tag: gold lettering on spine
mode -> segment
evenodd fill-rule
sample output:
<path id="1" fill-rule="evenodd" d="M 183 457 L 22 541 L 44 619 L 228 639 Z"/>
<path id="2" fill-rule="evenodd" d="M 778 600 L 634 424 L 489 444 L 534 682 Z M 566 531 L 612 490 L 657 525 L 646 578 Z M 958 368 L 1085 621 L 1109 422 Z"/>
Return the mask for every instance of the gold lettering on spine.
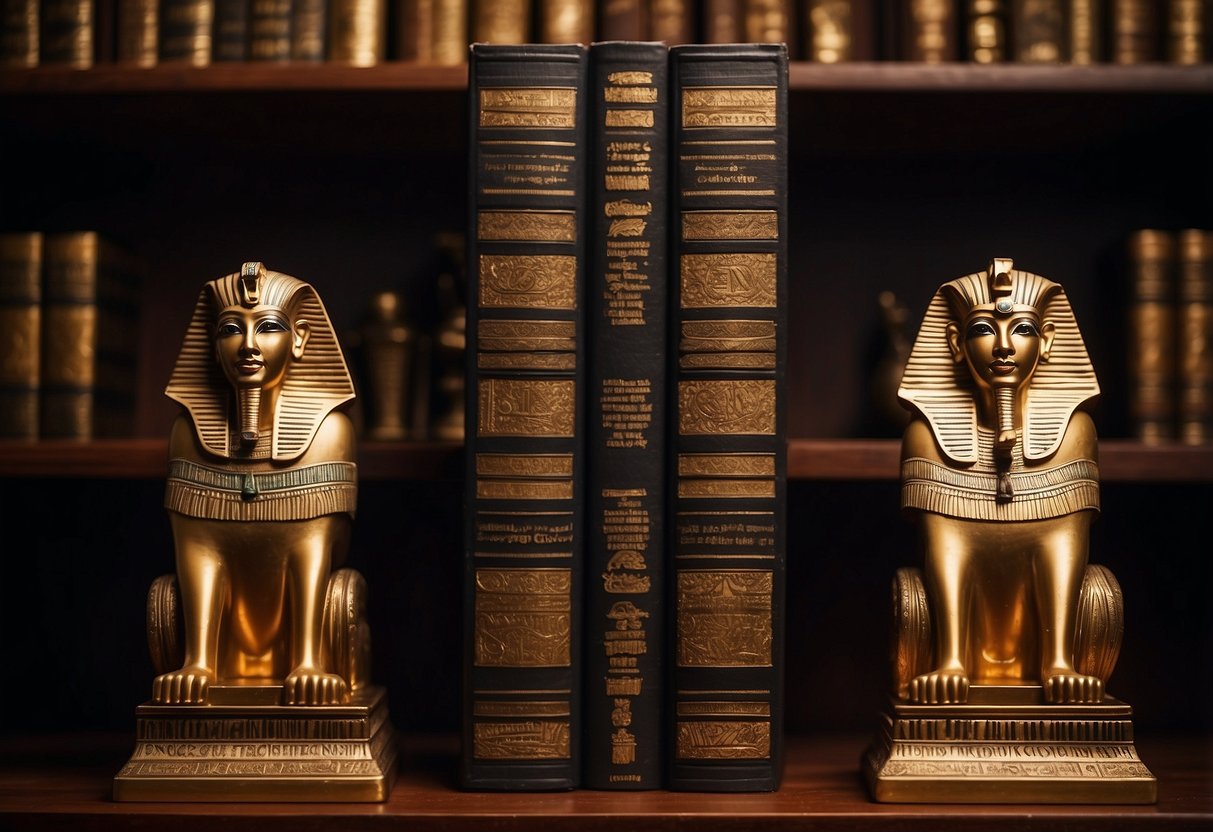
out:
<path id="1" fill-rule="evenodd" d="M 654 124 L 654 114 L 652 110 L 608 110 L 605 114 L 605 126 L 609 128 L 652 128 Z"/>
<path id="2" fill-rule="evenodd" d="M 478 436 L 528 436 L 573 437 L 576 400 L 576 383 L 570 380 L 494 379 L 480 379 L 479 385 Z"/>
<path id="3" fill-rule="evenodd" d="M 482 308 L 538 308 L 571 310 L 576 308 L 576 257 L 568 255 L 493 255 L 481 254 L 478 265 L 480 285 L 478 302 Z"/>
<path id="4" fill-rule="evenodd" d="M 682 127 L 687 128 L 744 127 L 773 128 L 777 126 L 776 111 L 776 87 L 736 87 L 706 88 L 688 88 L 683 91 L 682 106 Z"/>
<path id="5" fill-rule="evenodd" d="M 658 90 L 654 87 L 608 87 L 603 90 L 605 102 L 610 103 L 639 104 L 655 104 L 658 99 Z"/>
<path id="6" fill-rule="evenodd" d="M 477 366 L 482 369 L 545 370 L 576 370 L 576 355 L 571 353 L 557 354 L 529 354 L 525 353 L 509 354 L 480 353 L 477 357 Z"/>
<path id="7" fill-rule="evenodd" d="M 503 210 L 499 211 L 482 211 L 478 213 L 477 236 L 479 240 L 537 242 L 576 242 L 576 218 L 572 212 L 556 212 Z"/>
<path id="8" fill-rule="evenodd" d="M 477 569 L 475 577 L 475 665 L 482 667 L 567 667 L 570 663 L 571 604 L 572 571 L 566 569 Z"/>
<path id="9" fill-rule="evenodd" d="M 770 716 L 771 711 L 769 702 L 727 701 L 700 701 L 694 702 L 685 701 L 677 703 L 677 715 L 684 716 L 709 715 L 732 716 L 742 715 L 755 716 Z"/>
<path id="10" fill-rule="evenodd" d="M 761 380 L 728 380 L 680 381 L 678 385 L 678 426 L 681 435 L 775 435 L 775 381 Z"/>
<path id="11" fill-rule="evenodd" d="M 678 497 L 683 498 L 772 498 L 776 497 L 774 480 L 708 480 L 682 479 L 678 485 Z"/>
<path id="12" fill-rule="evenodd" d="M 574 495 L 572 482 L 547 482 L 492 480 L 478 480 L 476 492 L 479 499 L 526 500 L 571 500 Z"/>
<path id="13" fill-rule="evenodd" d="M 653 73 L 645 71 L 617 71 L 609 74 L 607 79 L 609 84 L 626 85 L 649 85 L 653 83 Z"/>
<path id="14" fill-rule="evenodd" d="M 681 308 L 709 308 L 742 307 L 775 308 L 777 301 L 777 256 L 773 253 L 727 253 L 723 254 L 683 254 L 680 259 Z"/>
<path id="15" fill-rule="evenodd" d="M 478 759 L 492 759 L 503 760 L 568 759 L 570 755 L 570 723 L 529 721 L 498 723 L 479 722 L 473 725 L 473 754 Z"/>
<path id="16" fill-rule="evenodd" d="M 676 751 L 679 759 L 768 759 L 770 755 L 770 724 L 766 722 L 736 721 L 679 721 L 677 728 Z"/>
<path id="17" fill-rule="evenodd" d="M 505 717 L 540 717 L 567 716 L 571 713 L 568 701 L 558 700 L 556 701 L 480 701 L 473 704 L 474 716 Z"/>
<path id="18" fill-rule="evenodd" d="M 523 87 L 519 88 L 481 88 L 479 100 L 479 123 L 481 128 L 507 128 L 530 129 L 575 128 L 576 124 L 576 90 L 572 88 Z"/>
<path id="19" fill-rule="evenodd" d="M 716 571 L 683 569 L 677 574 L 677 661 L 679 667 L 769 667 L 772 663 L 772 607 L 773 573 L 768 570 L 728 570 Z"/>
<path id="20" fill-rule="evenodd" d="M 475 459 L 477 474 L 483 476 L 571 477 L 573 473 L 573 454 L 533 455 L 489 454 L 477 454 Z"/>
<path id="21" fill-rule="evenodd" d="M 771 477 L 775 475 L 775 454 L 680 454 L 678 458 L 678 476 Z"/>
<path id="22" fill-rule="evenodd" d="M 753 211 L 684 211 L 682 215 L 682 239 L 686 241 L 698 241 L 777 240 L 779 236 L 778 216 L 776 211 L 757 210 Z"/>

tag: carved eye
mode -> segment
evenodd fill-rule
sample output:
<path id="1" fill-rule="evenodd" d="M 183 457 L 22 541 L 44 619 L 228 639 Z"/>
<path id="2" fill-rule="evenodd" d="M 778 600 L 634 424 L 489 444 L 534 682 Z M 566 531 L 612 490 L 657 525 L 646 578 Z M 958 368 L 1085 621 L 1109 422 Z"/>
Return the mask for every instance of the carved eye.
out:
<path id="1" fill-rule="evenodd" d="M 243 334 L 243 330 L 240 325 L 233 321 L 225 321 L 219 323 L 216 329 L 216 336 L 221 337 L 239 336 Z"/>
<path id="2" fill-rule="evenodd" d="M 985 321 L 977 321 L 970 325 L 967 332 L 968 337 L 972 338 L 976 338 L 994 335 L 995 331 L 992 325 Z"/>
<path id="3" fill-rule="evenodd" d="M 287 331 L 285 324 L 278 320 L 273 318 L 267 318 L 258 322 L 255 330 L 259 333 L 274 333 Z"/>
<path id="4" fill-rule="evenodd" d="M 1037 328 L 1033 323 L 1026 321 L 1021 321 L 1013 328 L 1013 334 L 1023 336 L 1033 336 L 1038 334 Z"/>

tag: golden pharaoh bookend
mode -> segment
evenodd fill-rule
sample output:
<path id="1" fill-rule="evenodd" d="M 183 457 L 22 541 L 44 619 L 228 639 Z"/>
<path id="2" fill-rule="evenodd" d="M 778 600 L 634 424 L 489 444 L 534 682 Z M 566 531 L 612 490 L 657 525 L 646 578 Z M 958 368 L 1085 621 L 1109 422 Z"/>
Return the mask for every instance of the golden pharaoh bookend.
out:
<path id="1" fill-rule="evenodd" d="M 357 571 L 345 567 L 357 497 L 356 444 L 352 422 L 340 408 L 355 397 L 353 386 L 338 340 L 319 297 L 311 285 L 253 262 L 203 287 L 166 393 L 185 409 L 171 429 L 166 500 L 176 551 L 176 572 L 154 581 L 148 599 L 148 641 L 155 673 L 150 701 L 136 708 L 137 742 L 133 756 L 114 779 L 114 798 L 123 801 L 383 801 L 389 794 L 397 752 L 384 689 L 371 685 L 366 583 Z"/>
<path id="2" fill-rule="evenodd" d="M 923 567 L 898 569 L 893 585 L 891 658 L 894 688 L 878 737 L 864 756 L 863 767 L 875 800 L 891 802 L 1021 803 L 1153 803 L 1157 781 L 1138 758 L 1134 745 L 1131 707 L 1105 694 L 1105 684 L 1116 663 L 1124 629 L 1121 589 L 1107 567 L 1088 563 L 1089 529 L 1099 510 L 1097 437 L 1093 421 L 1083 407 L 1094 401 L 1100 390 L 1067 297 L 1059 283 L 1014 268 L 1010 259 L 995 259 L 987 270 L 945 283 L 932 299 L 910 354 L 898 393 L 913 415 L 902 437 L 901 506 L 916 523 Z"/>

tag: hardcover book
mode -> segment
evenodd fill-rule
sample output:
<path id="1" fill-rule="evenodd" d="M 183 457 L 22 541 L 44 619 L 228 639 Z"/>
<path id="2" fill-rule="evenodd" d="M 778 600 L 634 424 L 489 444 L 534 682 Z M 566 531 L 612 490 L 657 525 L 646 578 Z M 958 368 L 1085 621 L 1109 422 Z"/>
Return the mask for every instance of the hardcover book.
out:
<path id="1" fill-rule="evenodd" d="M 251 0 L 249 26 L 249 60 L 269 62 L 290 62 L 292 53 L 294 14 L 294 0 Z"/>
<path id="2" fill-rule="evenodd" d="M 744 42 L 743 32 L 743 23 L 742 0 L 703 0 L 702 13 L 703 42 L 715 44 Z"/>
<path id="3" fill-rule="evenodd" d="M 671 49 L 673 175 L 671 179 L 671 255 L 677 258 L 670 284 L 671 381 L 668 609 L 670 613 L 669 789 L 694 791 L 764 791 L 778 788 L 782 765 L 786 472 L 787 214 L 787 52 L 782 44 L 679 46 Z"/>
<path id="4" fill-rule="evenodd" d="M 1006 61 L 1008 54 L 1008 27 L 1007 0 L 966 0 L 965 47 L 968 59 L 976 63 L 988 64 Z"/>
<path id="5" fill-rule="evenodd" d="M 1208 44 L 1208 29 L 1213 9 L 1206 0 L 1169 0 L 1166 19 L 1166 59 L 1172 63 L 1182 65 L 1193 65 L 1207 62 Z"/>
<path id="6" fill-rule="evenodd" d="M 468 0 L 430 0 L 432 4 L 431 29 L 432 38 L 431 51 L 431 60 L 440 65 L 459 65 L 467 62 L 469 42 Z"/>
<path id="7" fill-rule="evenodd" d="M 1159 61 L 1161 54 L 1160 36 L 1162 3 L 1157 0 L 1111 0 L 1110 38 L 1112 46 L 1111 59 L 1115 64 L 1130 65 Z"/>
<path id="8" fill-rule="evenodd" d="M 538 0 L 537 36 L 540 42 L 552 44 L 589 44 L 594 37 L 595 17 L 594 8 L 590 0 Z"/>
<path id="9" fill-rule="evenodd" d="M 1079 65 L 1088 65 L 1101 62 L 1105 53 L 1103 31 L 1105 20 L 1105 6 L 1103 0 L 1066 0 L 1066 13 L 1068 48 L 1068 58 L 1071 63 Z"/>
<path id="10" fill-rule="evenodd" d="M 40 373 L 40 330 L 42 287 L 42 234 L 38 232 L 0 232 L 0 439 L 34 440 L 38 438 L 38 408 Z"/>
<path id="11" fill-rule="evenodd" d="M 869 61 L 874 59 L 876 22 L 874 14 L 873 0 L 809 0 L 804 6 L 805 59 L 820 63 L 840 63 L 854 61 Z"/>
<path id="12" fill-rule="evenodd" d="M 1182 442 L 1191 445 L 1207 444 L 1213 440 L 1213 231 L 1198 229 L 1183 229 L 1177 235 L 1178 285 L 1178 386 L 1179 436 Z"/>
<path id="13" fill-rule="evenodd" d="M 3 0 L 0 9 L 3 16 L 0 26 L 0 67 L 36 67 L 39 63 L 39 0 Z"/>
<path id="14" fill-rule="evenodd" d="M 322 63 L 326 58 L 329 36 L 329 0 L 293 0 L 291 28 L 291 46 L 290 61 L 298 63 Z M 351 11 L 351 7 L 358 4 L 353 0 L 340 10 L 335 1 L 332 11 L 334 24 L 347 18 Z M 333 35 L 333 47 L 348 48 L 348 41 L 338 36 L 334 30 Z"/>
<path id="15" fill-rule="evenodd" d="M 588 295 L 587 521 L 586 526 L 585 786 L 603 789 L 654 789 L 663 783 L 662 757 L 664 644 L 665 467 L 667 287 L 668 48 L 659 42 L 596 42 L 590 46 L 590 133 Z"/>
<path id="16" fill-rule="evenodd" d="M 1129 346 L 1130 413 L 1135 434 L 1145 444 L 1158 444 L 1175 438 L 1175 349 L 1174 240 L 1171 232 L 1154 229 L 1140 229 L 1129 238 L 1128 249 L 1130 272 Z"/>
<path id="17" fill-rule="evenodd" d="M 212 61 L 217 62 L 238 62 L 248 60 L 250 35 L 250 0 L 215 0 L 212 46 Z"/>
<path id="18" fill-rule="evenodd" d="M 662 42 L 668 45 L 690 43 L 695 41 L 698 23 L 697 11 L 699 6 L 696 0 L 649 0 L 649 35 L 653 40 Z M 743 26 L 744 20 L 739 18 L 739 26 Z"/>
<path id="19" fill-rule="evenodd" d="M 214 0 L 161 0 L 159 11 L 159 57 L 161 62 L 182 62 L 195 66 L 207 66 L 211 61 L 212 30 L 215 8 Z"/>
<path id="20" fill-rule="evenodd" d="M 530 0 L 474 0 L 472 7 L 472 41 L 481 43 L 522 44 L 530 41 L 532 6 Z"/>
<path id="21" fill-rule="evenodd" d="M 648 4 L 639 0 L 603 0 L 600 6 L 597 35 L 600 41 L 644 41 L 648 36 Z"/>
<path id="22" fill-rule="evenodd" d="M 96 12 L 96 0 L 42 0 L 39 12 L 39 65 L 64 65 L 76 68 L 91 68 L 96 62 L 95 16 Z"/>
<path id="23" fill-rule="evenodd" d="M 585 45 L 475 45 L 471 48 L 469 68 L 469 204 L 465 462 L 464 699 L 461 780 L 464 788 L 482 790 L 558 790 L 578 787 L 581 773 L 582 592 L 583 576 L 585 357 L 586 124 L 587 52 Z"/>
<path id="24" fill-rule="evenodd" d="M 159 59 L 160 29 L 158 0 L 117 0 L 117 34 L 116 55 L 119 63 L 143 67 L 155 66 Z"/>
<path id="25" fill-rule="evenodd" d="M 130 435 L 134 409 L 138 310 L 137 275 L 127 254 L 95 231 L 46 233 L 44 237 L 42 302 L 40 436 L 46 439 L 87 439 Z"/>
<path id="26" fill-rule="evenodd" d="M 356 66 L 372 66 L 382 63 L 386 56 L 387 32 L 387 6 L 385 0 L 330 0 L 332 13 L 328 57 L 330 61 Z"/>
<path id="27" fill-rule="evenodd" d="M 884 9 L 887 19 L 888 32 L 892 40 L 888 51 L 900 60 L 929 63 L 947 62 L 957 60 L 959 53 L 959 13 L 958 0 L 886 0 Z"/>
<path id="28" fill-rule="evenodd" d="M 1059 64 L 1065 57 L 1064 49 L 1065 41 L 1064 0 L 1012 0 L 1012 21 L 1011 26 L 1014 60 L 1020 63 L 1039 64 Z"/>

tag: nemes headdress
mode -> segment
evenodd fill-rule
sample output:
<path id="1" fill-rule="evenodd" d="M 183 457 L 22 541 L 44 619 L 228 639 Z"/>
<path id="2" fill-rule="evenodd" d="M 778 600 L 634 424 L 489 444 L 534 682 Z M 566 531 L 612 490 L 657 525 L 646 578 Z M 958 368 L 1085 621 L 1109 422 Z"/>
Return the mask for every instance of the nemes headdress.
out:
<path id="1" fill-rule="evenodd" d="M 283 382 L 275 415 L 272 456 L 276 460 L 295 459 L 307 449 L 322 421 L 332 410 L 355 398 L 352 380 L 335 333 L 324 306 L 311 285 L 286 274 L 266 270 L 260 262 L 245 263 L 240 271 L 206 283 L 201 291 L 165 395 L 184 406 L 192 418 L 199 440 L 209 452 L 224 457 L 231 456 L 232 389 L 215 359 L 213 340 L 216 321 L 221 310 L 235 306 L 281 308 L 290 321 L 307 320 L 311 333 L 303 356 L 292 363 Z"/>
<path id="2" fill-rule="evenodd" d="M 977 420 L 975 385 L 966 364 L 954 361 L 945 332 L 949 321 L 957 321 L 963 329 L 965 316 L 981 307 L 999 316 L 1031 310 L 1044 322 L 1052 322 L 1056 332 L 1047 361 L 1042 358 L 1028 384 L 1023 422 L 1023 449 L 1025 460 L 1045 459 L 1057 451 L 1073 411 L 1099 396 L 1099 386 L 1069 301 L 1060 285 L 1038 275 L 1014 269 L 1010 259 L 995 259 L 986 271 L 967 275 L 942 285 L 932 298 L 907 362 L 898 394 L 902 402 L 923 414 L 945 456 L 957 463 L 977 462 Z"/>

